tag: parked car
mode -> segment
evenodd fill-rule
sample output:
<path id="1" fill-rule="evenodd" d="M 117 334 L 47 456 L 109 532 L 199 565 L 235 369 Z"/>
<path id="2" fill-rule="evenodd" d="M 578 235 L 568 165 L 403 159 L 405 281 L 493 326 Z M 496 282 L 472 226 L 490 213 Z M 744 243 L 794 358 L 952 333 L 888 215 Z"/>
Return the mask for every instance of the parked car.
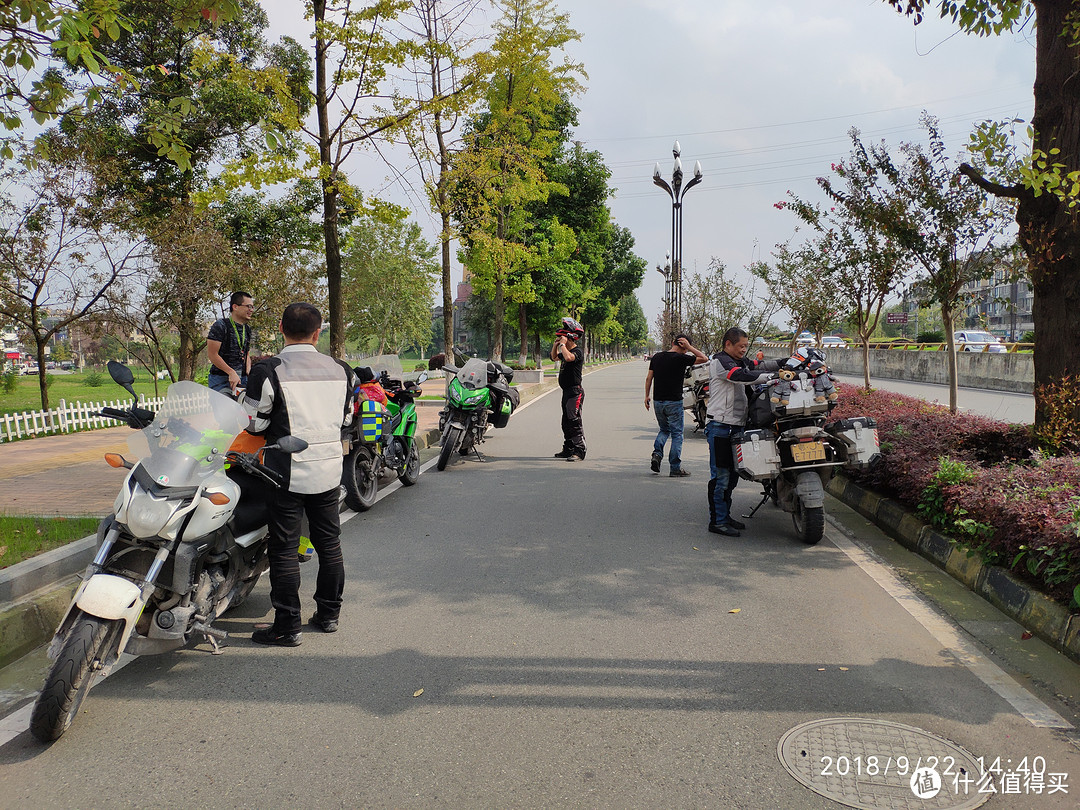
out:
<path id="1" fill-rule="evenodd" d="M 842 337 L 831 335 L 822 337 L 821 348 L 825 349 L 832 348 L 844 348 L 848 346 L 848 343 Z"/>
<path id="2" fill-rule="evenodd" d="M 810 331 L 803 331 L 796 337 L 796 346 L 813 346 L 816 342 L 815 336 Z"/>
<path id="3" fill-rule="evenodd" d="M 20 375 L 33 375 L 39 373 L 39 366 L 35 363 L 24 363 L 19 370 Z"/>
<path id="4" fill-rule="evenodd" d="M 987 351 L 993 353 L 1006 353 L 1007 347 L 1001 343 L 999 338 L 991 333 L 979 330 L 963 330 L 954 332 L 954 339 L 958 351 L 977 352 Z"/>

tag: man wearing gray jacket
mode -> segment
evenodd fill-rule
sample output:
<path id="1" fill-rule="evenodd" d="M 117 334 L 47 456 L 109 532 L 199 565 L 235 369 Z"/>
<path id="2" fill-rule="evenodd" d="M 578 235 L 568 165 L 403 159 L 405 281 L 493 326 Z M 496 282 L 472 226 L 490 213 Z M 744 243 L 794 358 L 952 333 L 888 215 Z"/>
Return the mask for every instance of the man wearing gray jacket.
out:
<path id="1" fill-rule="evenodd" d="M 292 455 L 272 450 L 265 451 L 264 463 L 284 479 L 270 506 L 269 543 L 271 602 L 276 612 L 272 626 L 255 630 L 251 638 L 258 643 L 279 646 L 298 646 L 301 642 L 300 568 L 297 552 L 303 515 L 308 517 L 310 539 L 320 562 L 314 598 L 317 608 L 309 623 L 327 634 L 337 631 L 344 584 L 344 564 L 340 546 L 339 491 L 343 459 L 340 428 L 352 422 L 353 374 L 348 364 L 320 354 L 316 348 L 322 325 L 321 312 L 309 303 L 293 303 L 284 310 L 280 328 L 286 345 L 279 355 L 262 360 L 250 370 L 244 406 L 252 418 L 248 432 L 265 436 L 269 445 L 288 434 L 308 442 L 307 450 Z"/>
<path id="2" fill-rule="evenodd" d="M 705 433 L 709 444 L 711 478 L 708 485 L 710 515 L 709 532 L 737 538 L 746 525 L 730 516 L 732 494 L 738 480 L 733 449 L 741 437 L 746 423 L 748 407 L 746 386 L 769 381 L 780 366 L 777 361 L 769 360 L 753 363 L 745 358 L 749 345 L 748 334 L 735 326 L 724 333 L 722 351 L 713 356 L 709 364 L 710 384 Z"/>

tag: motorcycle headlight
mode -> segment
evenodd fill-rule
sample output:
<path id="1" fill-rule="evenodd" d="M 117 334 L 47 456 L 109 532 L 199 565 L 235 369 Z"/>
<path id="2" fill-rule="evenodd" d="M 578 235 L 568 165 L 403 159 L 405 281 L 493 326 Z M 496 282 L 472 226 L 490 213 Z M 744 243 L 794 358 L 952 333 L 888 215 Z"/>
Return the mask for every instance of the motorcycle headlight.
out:
<path id="1" fill-rule="evenodd" d="M 127 515 L 127 524 L 133 535 L 138 538 L 157 536 L 173 514 L 176 503 L 165 499 L 157 499 L 147 496 L 133 498 L 128 508 Z"/>

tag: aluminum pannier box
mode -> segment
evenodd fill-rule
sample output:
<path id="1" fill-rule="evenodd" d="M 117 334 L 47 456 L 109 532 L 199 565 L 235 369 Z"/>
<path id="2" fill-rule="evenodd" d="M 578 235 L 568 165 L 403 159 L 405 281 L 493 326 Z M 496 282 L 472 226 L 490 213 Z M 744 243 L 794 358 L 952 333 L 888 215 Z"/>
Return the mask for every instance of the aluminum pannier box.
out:
<path id="1" fill-rule="evenodd" d="M 826 426 L 826 431 L 842 440 L 847 450 L 846 468 L 865 469 L 880 454 L 878 433 L 875 420 L 871 417 L 860 416 L 837 421 Z"/>
<path id="2" fill-rule="evenodd" d="M 734 444 L 735 461 L 739 475 L 747 480 L 762 481 L 772 479 L 780 473 L 780 459 L 777 451 L 774 432 L 765 428 L 744 431 L 741 441 Z"/>

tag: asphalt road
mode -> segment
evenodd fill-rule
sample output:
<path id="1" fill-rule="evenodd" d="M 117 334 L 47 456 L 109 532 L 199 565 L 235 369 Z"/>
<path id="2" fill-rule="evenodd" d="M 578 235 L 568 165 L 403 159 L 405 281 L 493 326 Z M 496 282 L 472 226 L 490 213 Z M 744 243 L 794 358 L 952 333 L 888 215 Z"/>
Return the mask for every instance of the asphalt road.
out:
<path id="1" fill-rule="evenodd" d="M 1062 706 L 1043 702 L 1008 677 L 991 689 L 975 651 L 954 647 L 936 615 L 925 616 L 833 527 L 816 548 L 797 543 L 788 516 L 766 505 L 739 540 L 707 534 L 707 449 L 701 437 L 688 436 L 684 456 L 688 480 L 651 475 L 647 464 L 656 425 L 641 404 L 643 369 L 640 364 L 605 368 L 585 378 L 587 461 L 573 465 L 550 457 L 560 446 L 557 391 L 531 403 L 485 444 L 486 461 L 457 460 L 443 472 L 426 471 L 415 488 L 398 490 L 343 529 L 348 580 L 340 633 L 306 632 L 298 649 L 263 649 L 246 640 L 254 624 L 269 615 L 268 584 L 219 625 L 234 634 L 225 655 L 212 656 L 202 648 L 136 660 L 96 686 L 69 732 L 47 749 L 23 733 L 0 749 L 0 805 L 11 807 L 620 807 L 826 808 L 838 806 L 797 783 L 779 764 L 776 745 L 788 729 L 823 718 L 862 717 L 903 723 L 946 738 L 988 761 L 1043 757 L 1050 772 L 1068 774 L 1069 792 L 992 798 L 990 807 L 1075 808 L 1080 790 L 1080 754 L 1063 729 L 1038 727 L 1030 717 L 1078 723 Z M 740 513 L 757 503 L 757 486 L 742 481 L 734 496 Z M 304 569 L 304 593 L 311 594 L 314 562 Z"/>

